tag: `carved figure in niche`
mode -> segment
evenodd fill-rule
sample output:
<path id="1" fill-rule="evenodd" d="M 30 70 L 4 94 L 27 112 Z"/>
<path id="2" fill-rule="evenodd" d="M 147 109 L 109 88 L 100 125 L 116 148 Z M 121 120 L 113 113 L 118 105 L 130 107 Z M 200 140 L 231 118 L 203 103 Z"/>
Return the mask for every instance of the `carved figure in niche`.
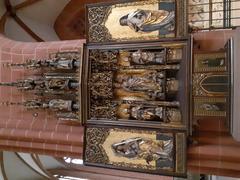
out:
<path id="1" fill-rule="evenodd" d="M 120 119 L 130 119 L 148 121 L 159 121 L 163 122 L 164 120 L 164 108 L 159 106 L 152 106 L 134 105 L 126 104 L 122 104 L 118 107 L 117 114 Z"/>
<path id="2" fill-rule="evenodd" d="M 164 74 L 163 72 L 159 72 L 156 71 L 152 72 L 145 73 L 142 75 L 133 75 L 135 74 L 129 75 L 118 75 L 116 79 L 116 83 L 114 83 L 115 88 L 121 88 L 129 92 L 145 92 L 151 97 L 162 97 L 162 96 L 164 92 L 163 88 L 164 80 Z"/>
<path id="3" fill-rule="evenodd" d="M 144 121 L 156 121 L 166 123 L 181 123 L 181 114 L 179 109 L 161 106 L 140 105 L 133 105 L 127 104 L 123 104 L 118 107 L 117 114 L 118 118 L 123 119 L 143 120 Z"/>
<path id="4" fill-rule="evenodd" d="M 58 58 L 60 59 L 55 59 L 52 61 L 46 61 L 47 64 L 48 62 L 48 67 L 50 67 L 58 69 L 73 69 L 79 67 L 80 63 L 79 65 L 79 62 L 73 59 L 74 60 L 70 60 L 66 58 Z"/>
<path id="5" fill-rule="evenodd" d="M 64 79 L 64 77 L 58 77 L 48 78 L 42 77 L 44 78 L 33 79 L 35 78 L 29 78 L 24 80 L 20 80 L 16 82 L 4 83 L 0 83 L 0 86 L 13 86 L 20 90 L 32 90 L 45 91 L 49 92 L 52 91 L 65 90 L 74 89 L 78 88 L 79 84 L 76 80 Z"/>
<path id="6" fill-rule="evenodd" d="M 166 118 L 167 120 L 165 121 L 172 123 L 177 123 L 177 124 L 181 123 L 182 118 L 181 117 L 181 113 L 179 109 L 175 108 L 166 108 Z"/>
<path id="7" fill-rule="evenodd" d="M 170 63 L 179 62 L 183 57 L 183 50 L 180 48 L 177 48 L 173 49 L 168 49 L 167 53 L 167 57 L 168 59 L 167 58 L 168 63 Z"/>
<path id="8" fill-rule="evenodd" d="M 79 61 L 76 59 L 69 59 L 65 57 L 57 57 L 57 58 L 42 60 L 28 60 L 24 63 L 13 63 L 7 64 L 7 66 L 14 67 L 24 67 L 29 69 L 46 68 L 51 68 L 57 70 L 71 70 L 76 69 L 80 67 L 80 61 Z"/>
<path id="9" fill-rule="evenodd" d="M 216 58 L 214 59 L 206 59 L 201 61 L 202 64 L 207 66 L 210 67 L 220 67 L 225 66 L 225 58 Z"/>
<path id="10" fill-rule="evenodd" d="M 121 87 L 128 91 L 141 91 L 156 90 L 160 90 L 158 91 L 162 92 L 162 86 L 157 84 L 152 80 L 144 77 L 130 76 L 131 77 L 127 77 L 123 79 L 122 78 L 122 82 Z"/>
<path id="11" fill-rule="evenodd" d="M 73 102 L 70 100 L 54 99 L 52 100 L 51 100 L 47 103 L 49 104 L 42 104 L 45 105 L 50 109 L 54 110 L 58 110 L 63 111 L 61 110 L 68 111 L 72 111 L 73 109 L 72 110 L 73 106 Z"/>
<path id="12" fill-rule="evenodd" d="M 170 159 L 171 161 L 172 157 L 173 141 L 171 140 L 165 140 L 167 141 L 161 140 L 155 140 L 144 138 L 137 137 L 135 138 L 131 138 L 121 141 L 122 142 L 112 144 L 112 148 L 116 155 L 122 156 L 127 158 L 131 158 L 144 159 L 148 164 L 152 161 L 156 161 L 160 159 Z"/>
<path id="13" fill-rule="evenodd" d="M 151 64 L 164 64 L 165 60 L 165 52 L 162 48 L 162 50 L 156 51 L 146 51 L 140 50 L 133 52 L 120 52 L 121 56 L 122 56 L 124 61 L 129 62 L 130 62 L 130 64 L 146 65 Z"/>
<path id="14" fill-rule="evenodd" d="M 167 81 L 166 92 L 169 93 L 177 93 L 179 89 L 179 81 L 174 78 L 168 78 Z"/>
<path id="15" fill-rule="evenodd" d="M 75 89 L 79 87 L 79 83 L 75 80 L 65 79 L 59 79 L 55 78 L 57 79 L 50 79 L 45 82 L 45 84 L 47 88 L 47 89 L 52 90 L 64 90 Z"/>
<path id="16" fill-rule="evenodd" d="M 46 101 L 39 99 L 35 99 L 33 100 L 29 100 L 22 102 L 6 102 L 1 104 L 9 106 L 12 105 L 24 106 L 27 109 L 31 110 L 36 109 L 34 110 L 41 109 L 48 109 L 52 111 L 55 111 L 56 113 L 57 118 L 61 120 L 78 121 L 79 120 L 79 116 L 78 112 L 79 108 L 79 103 L 75 101 L 69 100 L 58 99 L 46 100 Z M 33 113 L 36 114 L 38 113 Z"/>
<path id="17" fill-rule="evenodd" d="M 54 99 L 47 101 L 43 101 L 38 99 L 36 100 L 29 100 L 23 103 L 23 105 L 29 109 L 49 109 L 55 111 L 75 111 L 79 109 L 79 104 L 71 100 L 55 99 Z"/>
<path id="18" fill-rule="evenodd" d="M 163 121 L 163 108 L 161 107 L 155 107 L 157 108 L 151 107 L 135 106 L 129 109 L 130 113 L 129 111 L 130 116 L 134 118 L 135 119 L 139 120 L 154 121 L 156 120 Z"/>
<path id="19" fill-rule="evenodd" d="M 121 17 L 119 22 L 121 26 L 128 26 L 136 32 L 150 32 L 154 31 L 159 30 L 162 28 L 167 28 L 173 30 L 174 30 L 174 25 L 173 27 L 175 16 L 175 15 L 174 11 L 168 12 L 170 11 L 162 10 L 155 10 L 157 11 L 149 10 L 144 10 L 140 9 Z"/>

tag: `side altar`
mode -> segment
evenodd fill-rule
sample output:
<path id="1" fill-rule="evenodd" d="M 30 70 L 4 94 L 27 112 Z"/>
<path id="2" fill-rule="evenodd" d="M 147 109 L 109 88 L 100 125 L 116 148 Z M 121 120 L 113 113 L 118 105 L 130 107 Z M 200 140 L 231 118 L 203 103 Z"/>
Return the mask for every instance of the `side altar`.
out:
<path id="1" fill-rule="evenodd" d="M 190 102 L 191 42 L 187 35 L 186 6 L 186 1 L 164 0 L 153 0 L 149 1 L 119 1 L 115 3 L 108 3 L 92 4 L 87 7 L 87 24 L 88 34 L 87 43 L 84 48 L 84 53 L 82 73 L 82 119 L 85 126 L 84 164 L 87 165 L 141 172 L 174 176 L 186 177 L 186 158 L 187 138 L 190 133 Z"/>
<path id="2" fill-rule="evenodd" d="M 201 132 L 213 124 L 221 126 L 214 129 L 226 127 L 226 131 L 236 139 L 237 135 L 236 107 L 237 99 L 233 96 L 236 92 L 237 78 L 234 78 L 234 65 L 233 40 L 229 40 L 223 48 L 213 51 L 201 51 L 197 41 L 188 33 L 187 12 L 187 1 L 173 0 L 129 1 L 125 0 L 114 3 L 107 3 L 91 4 L 87 6 L 87 43 L 84 49 L 82 76 L 82 117 L 85 127 L 84 164 L 87 165 L 165 175 L 186 177 L 187 171 L 187 159 L 199 157 L 199 153 L 193 154 L 191 150 L 195 148 L 201 148 Z M 191 151 L 189 157 L 187 158 L 187 148 Z"/>

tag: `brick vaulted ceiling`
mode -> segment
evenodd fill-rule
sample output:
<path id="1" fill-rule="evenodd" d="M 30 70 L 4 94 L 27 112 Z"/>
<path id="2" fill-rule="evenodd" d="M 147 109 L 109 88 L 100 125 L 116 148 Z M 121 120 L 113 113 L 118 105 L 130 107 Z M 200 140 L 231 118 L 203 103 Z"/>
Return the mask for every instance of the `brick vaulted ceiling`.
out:
<path id="1" fill-rule="evenodd" d="M 59 40 L 59 39 L 53 27 L 56 19 L 66 5 L 71 0 L 0 0 L 0 32 L 4 34 L 11 39 L 22 41 L 48 41 Z"/>

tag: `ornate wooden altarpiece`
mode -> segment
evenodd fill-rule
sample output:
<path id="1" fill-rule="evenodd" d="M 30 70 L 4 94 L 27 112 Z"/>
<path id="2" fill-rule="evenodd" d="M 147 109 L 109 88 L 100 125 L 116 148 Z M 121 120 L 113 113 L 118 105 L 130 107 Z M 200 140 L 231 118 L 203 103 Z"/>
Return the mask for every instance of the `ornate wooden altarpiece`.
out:
<path id="1" fill-rule="evenodd" d="M 82 110 L 85 127 L 84 160 L 84 164 L 103 167 L 174 176 L 186 177 L 186 150 L 189 125 L 190 83 L 190 43 L 187 33 L 186 0 L 150 0 L 136 1 L 117 1 L 117 3 L 108 3 L 92 4 L 87 6 L 87 43 L 84 49 L 84 58 L 82 73 Z"/>
<path id="2" fill-rule="evenodd" d="M 234 118 L 232 114 L 234 100 L 232 94 L 236 93 L 236 86 L 234 91 L 232 87 L 234 82 L 233 71 L 233 40 L 229 41 L 224 49 L 214 52 L 207 52 L 195 51 L 192 56 L 192 39 L 187 36 L 187 0 L 125 0 L 114 3 L 94 4 L 87 6 L 87 26 L 88 32 L 87 43 L 84 47 L 84 51 L 74 52 L 58 52 L 46 59 L 38 60 L 28 60 L 23 63 L 7 63 L 6 67 L 13 68 L 40 69 L 42 73 L 36 76 L 14 82 L 0 82 L 0 86 L 13 86 L 22 91 L 32 91 L 39 99 L 31 99 L 21 102 L 6 102 L 5 105 L 21 105 L 28 109 L 52 111 L 58 119 L 68 122 L 80 122 L 85 126 L 84 159 L 84 164 L 88 165 L 157 174 L 186 177 L 186 157 L 187 137 L 192 135 L 192 130 L 199 120 L 224 119 L 228 124 L 230 130 L 234 135 L 234 122 L 230 121 Z"/>

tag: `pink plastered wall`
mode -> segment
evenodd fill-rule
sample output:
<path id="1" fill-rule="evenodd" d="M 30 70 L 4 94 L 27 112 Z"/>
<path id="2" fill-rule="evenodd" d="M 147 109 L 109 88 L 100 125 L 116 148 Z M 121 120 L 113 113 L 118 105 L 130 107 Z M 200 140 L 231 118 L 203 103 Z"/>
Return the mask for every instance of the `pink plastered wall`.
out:
<path id="1" fill-rule="evenodd" d="M 217 31 L 212 31 L 200 32 L 196 33 L 193 35 L 195 44 L 197 44 L 198 50 L 203 51 L 217 51 L 224 48 L 225 45 L 228 39 L 229 39 L 237 32 L 234 30 L 215 30 Z M 196 45 L 195 48 L 196 50 Z"/>

